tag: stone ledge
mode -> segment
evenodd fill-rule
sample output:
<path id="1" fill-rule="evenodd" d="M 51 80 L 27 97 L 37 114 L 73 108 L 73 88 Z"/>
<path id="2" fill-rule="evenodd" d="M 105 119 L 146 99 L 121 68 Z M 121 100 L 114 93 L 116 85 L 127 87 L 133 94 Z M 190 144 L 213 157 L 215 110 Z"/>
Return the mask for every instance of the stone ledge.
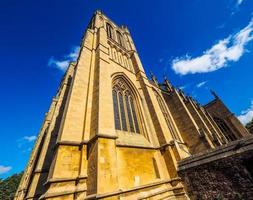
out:
<path id="1" fill-rule="evenodd" d="M 129 144 L 116 144 L 117 147 L 121 147 L 132 148 L 137 148 L 144 149 L 157 150 L 157 148 L 149 146 L 136 145 L 132 144 L 133 145 Z"/>
<path id="2" fill-rule="evenodd" d="M 95 141 L 96 139 L 101 138 L 113 139 L 117 139 L 120 137 L 116 136 L 110 136 L 103 134 L 99 134 L 93 137 L 89 140 L 84 140 L 80 142 L 74 141 L 58 141 L 56 144 L 56 146 L 61 146 L 59 145 L 66 146 L 79 146 L 86 145 Z M 118 141 L 117 140 L 116 145 L 117 147 L 121 147 L 136 148 L 150 149 L 159 150 L 165 149 L 169 146 L 173 146 L 176 144 L 172 141 L 169 143 L 162 144 L 161 146 L 152 146 L 151 144 L 145 145 L 132 144 L 128 143 L 124 143 L 124 144 Z M 184 145 L 186 144 L 178 141 L 176 141 L 180 144 Z M 40 172 L 39 170 L 38 172 Z"/>
<path id="3" fill-rule="evenodd" d="M 189 168 L 194 167 L 211 162 L 218 160 L 223 159 L 226 157 L 230 157 L 239 154 L 249 151 L 253 151 L 253 136 L 249 136 L 240 140 L 235 141 L 219 147 L 217 149 L 213 150 L 207 152 L 194 155 L 190 157 L 186 158 L 178 163 L 178 171 L 181 171 Z"/>
<path id="4" fill-rule="evenodd" d="M 153 193 L 150 194 L 142 197 L 138 198 L 138 200 L 145 200 L 146 198 L 150 198 L 155 196 L 158 195 L 168 192 L 172 191 L 173 190 L 180 189 L 183 187 L 176 187 L 172 188 L 163 190 Z M 174 194 L 172 194 L 167 197 L 171 196 L 174 196 Z"/>
<path id="5" fill-rule="evenodd" d="M 64 182 L 75 181 L 82 179 L 87 179 L 87 176 L 76 176 L 78 177 L 68 178 L 60 178 L 50 179 L 43 185 L 46 185 L 50 183 Z"/>
<path id="6" fill-rule="evenodd" d="M 153 148 L 149 141 L 141 134 L 134 133 L 130 133 L 119 131 L 117 133 L 118 137 L 116 141 L 116 145 L 119 146 L 139 147 L 149 148 Z"/>
<path id="7" fill-rule="evenodd" d="M 67 191 L 61 192 L 49 193 L 41 196 L 39 199 L 40 200 L 48 198 L 58 197 L 62 196 L 69 195 L 82 192 L 86 192 L 88 190 L 84 189 L 76 189 L 74 190 Z"/>
<path id="8" fill-rule="evenodd" d="M 174 182 L 181 181 L 181 179 L 180 177 L 176 177 L 178 178 L 169 179 L 148 184 L 131 188 L 132 189 L 124 190 L 120 190 L 108 193 L 100 194 L 94 194 L 86 196 L 85 200 L 86 199 L 99 199 L 104 198 L 121 194 L 131 192 L 138 190 L 139 190 L 151 187 L 161 185 L 166 183 L 170 183 Z M 183 186 L 177 187 L 175 187 L 171 186 L 173 187 L 167 190 L 170 191 L 183 188 Z"/>
<path id="9" fill-rule="evenodd" d="M 88 142 L 89 143 L 94 142 L 96 139 L 101 138 L 111 139 L 115 139 L 119 138 L 115 135 L 100 134 L 97 134 L 91 138 Z"/>
<path id="10" fill-rule="evenodd" d="M 98 134 L 96 135 L 89 140 L 85 140 L 78 142 L 80 141 L 57 141 L 56 146 L 62 145 L 69 146 L 79 146 L 90 143 L 99 138 L 117 139 L 118 138 L 117 136 L 102 134 Z"/>

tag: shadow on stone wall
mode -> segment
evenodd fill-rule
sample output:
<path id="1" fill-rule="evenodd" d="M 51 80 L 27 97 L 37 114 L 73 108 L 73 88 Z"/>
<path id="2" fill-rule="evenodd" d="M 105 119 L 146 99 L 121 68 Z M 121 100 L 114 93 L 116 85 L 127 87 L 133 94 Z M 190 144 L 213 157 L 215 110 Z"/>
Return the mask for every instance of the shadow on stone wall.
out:
<path id="1" fill-rule="evenodd" d="M 55 124 L 54 128 L 51 133 L 46 132 L 48 133 L 45 134 L 46 137 L 46 134 L 50 134 L 50 136 L 48 148 L 46 152 L 45 161 L 47 161 L 43 163 L 42 172 L 39 178 L 38 183 L 39 183 L 36 188 L 35 191 L 35 197 L 39 197 L 46 192 L 47 188 L 47 185 L 44 185 L 46 182 L 48 178 L 49 169 L 54 157 L 55 153 L 55 147 L 59 131 L 64 112 L 65 107 L 70 88 L 70 85 L 72 81 L 72 77 L 70 75 L 68 78 L 66 90 L 65 90 L 60 108 L 59 107 L 59 112 L 57 117 L 56 118 Z M 42 146 L 44 142 L 42 142 L 39 151 L 39 155 L 40 155 L 42 147 Z M 48 130 L 48 129 L 46 130 L 47 132 Z M 38 161 L 34 162 L 37 163 L 37 162 Z"/>

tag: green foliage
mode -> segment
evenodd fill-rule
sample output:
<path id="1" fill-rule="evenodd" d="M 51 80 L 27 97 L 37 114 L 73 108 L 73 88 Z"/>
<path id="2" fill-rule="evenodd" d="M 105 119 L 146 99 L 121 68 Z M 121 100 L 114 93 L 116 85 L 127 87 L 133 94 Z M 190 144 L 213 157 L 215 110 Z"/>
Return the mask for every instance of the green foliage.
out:
<path id="1" fill-rule="evenodd" d="M 23 172 L 20 173 L 16 174 L 15 174 L 5 179 L 0 179 L 0 200 L 12 200 L 14 197 L 19 184 L 22 176 L 23 174 Z"/>

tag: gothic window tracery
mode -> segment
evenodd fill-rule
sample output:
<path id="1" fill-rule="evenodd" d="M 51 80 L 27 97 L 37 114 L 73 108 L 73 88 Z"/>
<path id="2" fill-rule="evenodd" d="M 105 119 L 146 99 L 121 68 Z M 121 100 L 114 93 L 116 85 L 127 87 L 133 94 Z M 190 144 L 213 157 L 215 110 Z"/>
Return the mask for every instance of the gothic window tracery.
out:
<path id="1" fill-rule="evenodd" d="M 114 82 L 112 91 L 113 97 L 114 115 L 115 129 L 134 133 L 140 133 L 139 123 L 138 118 L 138 114 L 137 112 L 135 99 L 130 89 L 122 78 L 119 78 Z"/>

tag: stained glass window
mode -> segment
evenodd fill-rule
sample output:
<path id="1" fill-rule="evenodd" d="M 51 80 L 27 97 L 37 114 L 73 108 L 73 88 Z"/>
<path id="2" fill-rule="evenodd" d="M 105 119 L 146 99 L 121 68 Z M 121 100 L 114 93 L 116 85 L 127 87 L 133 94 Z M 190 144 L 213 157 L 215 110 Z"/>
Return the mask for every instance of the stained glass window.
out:
<path id="1" fill-rule="evenodd" d="M 114 116 L 115 128 L 116 130 L 120 130 L 121 129 L 120 124 L 120 118 L 119 114 L 118 103 L 117 93 L 114 89 L 113 91 L 113 98 L 114 112 Z"/>
<path id="2" fill-rule="evenodd" d="M 138 122 L 138 118 L 139 116 L 137 112 L 136 114 L 136 106 L 135 99 L 130 89 L 123 79 L 120 78 L 115 81 L 114 81 L 112 93 L 113 98 L 114 114 L 115 129 L 117 130 L 121 130 L 133 133 L 140 133 L 140 130 Z"/>

